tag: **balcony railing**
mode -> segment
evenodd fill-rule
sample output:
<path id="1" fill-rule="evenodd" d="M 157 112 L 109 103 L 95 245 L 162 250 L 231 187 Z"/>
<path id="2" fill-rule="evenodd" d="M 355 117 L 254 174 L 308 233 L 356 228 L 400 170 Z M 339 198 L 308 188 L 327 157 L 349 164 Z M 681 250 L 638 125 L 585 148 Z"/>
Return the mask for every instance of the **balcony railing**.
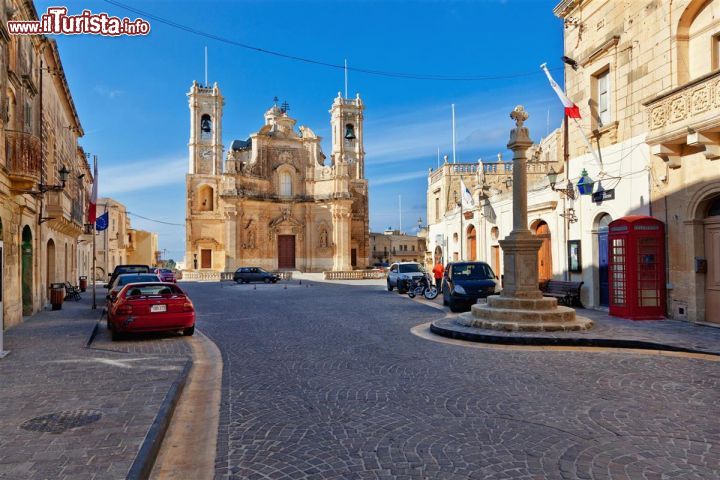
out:
<path id="1" fill-rule="evenodd" d="M 25 190 L 33 188 L 38 182 L 40 178 L 41 166 L 41 143 L 39 137 L 28 133 L 13 131 L 6 131 L 6 148 L 7 168 L 13 190 Z"/>
<path id="2" fill-rule="evenodd" d="M 662 94 L 644 103 L 649 113 L 649 133 L 648 143 L 676 143 L 672 140 L 682 139 L 687 136 L 688 130 L 701 131 L 720 126 L 720 69 L 689 82 Z"/>

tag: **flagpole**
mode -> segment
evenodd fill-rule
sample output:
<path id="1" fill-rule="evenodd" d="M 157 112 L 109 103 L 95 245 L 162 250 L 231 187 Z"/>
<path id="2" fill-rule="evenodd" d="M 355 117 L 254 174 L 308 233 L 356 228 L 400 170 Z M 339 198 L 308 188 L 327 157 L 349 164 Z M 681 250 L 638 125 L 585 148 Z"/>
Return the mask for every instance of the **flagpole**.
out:
<path id="1" fill-rule="evenodd" d="M 464 259 L 463 238 L 464 234 L 463 229 L 463 200 L 461 196 L 460 205 L 460 256 L 459 256 L 461 261 L 465 260 Z"/>
<path id="2" fill-rule="evenodd" d="M 452 146 L 453 160 L 453 164 L 457 163 L 456 162 L 456 144 L 455 123 L 455 103 L 451 104 L 452 114 Z"/>
<path id="3" fill-rule="evenodd" d="M 92 215 L 93 218 L 89 218 L 92 228 L 92 237 L 93 235 L 92 249 L 93 253 L 92 257 L 92 308 L 94 311 L 97 307 L 96 300 L 96 220 L 97 198 L 97 185 L 98 181 L 97 160 L 97 156 L 93 155 L 93 185 L 92 200 L 94 209 Z"/>
<path id="4" fill-rule="evenodd" d="M 92 304 L 92 308 L 94 311 L 97 307 L 96 302 L 96 231 L 95 222 L 93 222 L 92 225 L 93 245 L 92 243 L 93 250 L 92 281 L 92 296 L 93 300 Z"/>

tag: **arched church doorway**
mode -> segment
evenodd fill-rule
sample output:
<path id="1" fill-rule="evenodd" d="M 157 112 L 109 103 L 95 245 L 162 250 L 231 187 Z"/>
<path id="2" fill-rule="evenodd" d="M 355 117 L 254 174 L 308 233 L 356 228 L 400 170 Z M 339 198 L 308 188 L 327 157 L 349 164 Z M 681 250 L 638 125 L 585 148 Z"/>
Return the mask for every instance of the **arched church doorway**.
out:
<path id="1" fill-rule="evenodd" d="M 720 195 L 711 200 L 704 222 L 704 234 L 705 252 L 707 263 L 707 269 L 705 287 L 705 321 L 715 323 L 720 323 Z"/>
<path id="2" fill-rule="evenodd" d="M 474 226 L 470 225 L 467 229 L 467 260 L 472 261 L 476 261 L 476 245 L 477 247 L 476 238 L 476 230 Z"/>
<path id="3" fill-rule="evenodd" d="M 608 213 L 603 213 L 597 218 L 595 230 L 597 231 L 597 254 L 598 276 L 597 292 L 598 296 L 598 305 L 606 307 L 609 305 L 609 277 L 608 272 L 609 260 L 608 237 L 609 225 L 613 218 Z"/>
<path id="4" fill-rule="evenodd" d="M 21 262 L 22 296 L 23 316 L 31 315 L 33 310 L 33 260 L 32 233 L 30 228 L 27 224 L 22 231 L 21 256 Z"/>
<path id="5" fill-rule="evenodd" d="M 551 239 L 551 235 L 549 227 L 545 221 L 539 220 L 534 225 L 533 231 L 536 236 L 543 240 L 538 253 L 538 280 L 541 282 L 552 279 L 552 262 Z"/>

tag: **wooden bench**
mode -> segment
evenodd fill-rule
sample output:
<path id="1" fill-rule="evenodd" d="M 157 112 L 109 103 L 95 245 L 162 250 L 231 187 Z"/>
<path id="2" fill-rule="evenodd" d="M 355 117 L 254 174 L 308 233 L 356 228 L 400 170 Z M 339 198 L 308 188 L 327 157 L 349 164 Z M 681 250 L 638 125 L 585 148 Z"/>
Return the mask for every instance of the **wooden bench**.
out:
<path id="1" fill-rule="evenodd" d="M 540 288 L 544 296 L 554 297 L 558 299 L 558 302 L 570 306 L 576 305 L 582 307 L 580 299 L 580 292 L 584 282 L 573 282 L 553 280 L 549 280 L 541 284 Z"/>
<path id="2" fill-rule="evenodd" d="M 71 285 L 69 281 L 64 283 L 66 295 L 65 296 L 65 300 L 72 299 L 76 301 L 81 301 L 81 292 L 79 287 Z"/>

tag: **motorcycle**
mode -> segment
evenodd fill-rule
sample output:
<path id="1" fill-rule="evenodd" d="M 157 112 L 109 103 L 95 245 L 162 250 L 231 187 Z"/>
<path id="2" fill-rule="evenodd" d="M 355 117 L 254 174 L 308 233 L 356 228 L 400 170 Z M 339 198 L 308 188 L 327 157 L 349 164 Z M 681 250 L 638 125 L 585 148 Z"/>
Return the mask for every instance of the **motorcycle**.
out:
<path id="1" fill-rule="evenodd" d="M 435 284 L 427 274 L 417 279 L 410 280 L 407 293 L 410 298 L 414 298 L 416 296 L 424 296 L 426 299 L 431 300 L 435 299 L 438 295 L 438 290 Z"/>

